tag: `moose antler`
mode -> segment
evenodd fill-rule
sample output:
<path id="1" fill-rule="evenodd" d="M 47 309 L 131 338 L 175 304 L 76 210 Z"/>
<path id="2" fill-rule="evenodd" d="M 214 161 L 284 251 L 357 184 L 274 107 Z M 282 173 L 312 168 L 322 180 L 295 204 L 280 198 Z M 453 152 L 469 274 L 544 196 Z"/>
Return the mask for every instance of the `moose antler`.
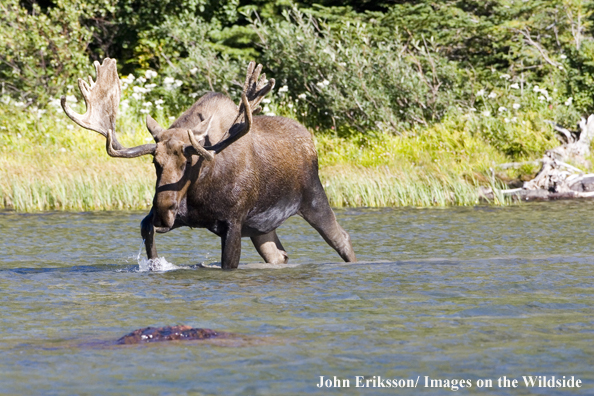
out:
<path id="1" fill-rule="evenodd" d="M 260 75 L 262 68 L 262 64 L 255 65 L 257 64 L 253 61 L 249 63 L 246 76 L 246 80 L 244 84 L 243 92 L 247 97 L 253 114 L 257 114 L 260 111 L 259 104 L 267 94 L 271 91 L 275 84 L 275 79 L 267 80 L 265 74 Z"/>
<path id="2" fill-rule="evenodd" d="M 212 151 L 218 153 L 240 138 L 245 135 L 251 130 L 252 122 L 252 114 L 256 114 L 260 111 L 259 104 L 267 94 L 271 91 L 275 84 L 274 78 L 267 80 L 265 74 L 260 75 L 262 68 L 261 63 L 256 66 L 256 62 L 251 61 L 248 66 L 246 77 L 242 94 L 242 99 L 239 108 L 239 112 L 231 128 L 225 134 L 221 141 L 211 146 L 203 147 L 204 150 Z M 192 144 L 195 146 L 193 140 Z"/>
<path id="3" fill-rule="evenodd" d="M 96 71 L 96 82 L 89 76 L 90 84 L 82 79 L 78 79 L 79 88 L 85 101 L 86 111 L 84 115 L 76 114 L 69 106 L 64 95 L 61 99 L 61 104 L 67 116 L 83 128 L 95 131 L 107 138 L 106 146 L 107 152 L 112 157 L 132 158 L 147 154 L 154 154 L 157 144 L 150 144 L 129 148 L 123 147 L 117 140 L 115 133 L 115 128 L 119 103 L 121 95 L 121 84 L 117 73 L 116 60 L 106 57 L 101 65 L 96 60 L 94 64 Z"/>

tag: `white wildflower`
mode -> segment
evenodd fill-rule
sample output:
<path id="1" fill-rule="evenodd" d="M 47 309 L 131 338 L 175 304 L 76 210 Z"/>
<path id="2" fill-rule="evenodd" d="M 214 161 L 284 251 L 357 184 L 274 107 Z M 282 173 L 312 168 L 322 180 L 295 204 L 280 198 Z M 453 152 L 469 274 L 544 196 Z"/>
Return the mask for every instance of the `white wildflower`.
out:
<path id="1" fill-rule="evenodd" d="M 157 77 L 158 73 L 152 70 L 146 70 L 145 75 L 146 79 L 150 79 L 156 77 Z"/>
<path id="2" fill-rule="evenodd" d="M 196 74 L 196 73 L 198 70 L 199 69 L 195 67 L 189 70 L 189 71 L 192 75 Z"/>
<path id="3" fill-rule="evenodd" d="M 543 101 L 547 100 L 546 99 L 544 96 L 540 95 L 538 98 L 538 100 Z"/>
<path id="4" fill-rule="evenodd" d="M 484 96 L 485 92 L 485 90 L 483 89 L 481 89 L 477 92 L 477 96 Z"/>
<path id="5" fill-rule="evenodd" d="M 142 98 L 142 94 L 140 93 L 134 93 L 133 92 L 132 97 L 137 100 L 141 100 Z"/>
<path id="6" fill-rule="evenodd" d="M 510 85 L 510 88 L 514 89 L 518 89 L 520 88 L 518 83 L 514 83 Z"/>
<path id="7" fill-rule="evenodd" d="M 20 133 L 17 133 L 17 138 L 20 138 L 18 139 L 22 138 L 22 135 Z"/>
<path id="8" fill-rule="evenodd" d="M 331 83 L 329 81 L 325 79 L 322 83 L 326 86 L 327 86 Z"/>
<path id="9" fill-rule="evenodd" d="M 60 147 L 60 152 L 64 153 L 65 152 L 67 151 L 66 148 L 62 147 L 61 149 Z"/>
<path id="10" fill-rule="evenodd" d="M 537 85 L 536 84 L 533 88 L 533 91 L 536 93 L 540 92 L 540 87 Z"/>
<path id="11" fill-rule="evenodd" d="M 153 140 L 153 138 L 151 137 L 147 137 L 143 140 L 146 142 L 149 142 Z"/>
<path id="12" fill-rule="evenodd" d="M 143 87 L 135 86 L 133 88 L 133 92 L 143 94 L 149 92 L 149 90 Z"/>
<path id="13" fill-rule="evenodd" d="M 157 106 L 162 104 L 165 102 L 163 101 L 165 100 L 159 99 L 154 101 L 155 105 L 157 105 Z"/>
<path id="14" fill-rule="evenodd" d="M 289 103 L 287 106 L 289 107 L 287 108 L 291 108 L 289 109 L 293 108 L 293 104 Z"/>
<path id="15" fill-rule="evenodd" d="M 37 112 L 37 117 L 40 118 L 41 118 L 42 115 L 46 113 L 46 110 L 38 109 Z"/>
<path id="16" fill-rule="evenodd" d="M 476 112 L 477 111 L 476 108 L 471 107 L 470 109 L 469 107 L 469 111 L 472 112 Z"/>
<path id="17" fill-rule="evenodd" d="M 53 107 L 59 108 L 61 107 L 61 103 L 60 99 L 56 98 L 54 98 L 50 100 L 49 105 L 51 105 Z"/>
<path id="18" fill-rule="evenodd" d="M 147 114 L 151 111 L 148 109 L 141 109 L 140 112 L 144 114 Z"/>
<path id="19" fill-rule="evenodd" d="M 297 96 L 299 97 L 297 98 L 302 99 L 306 99 L 306 97 L 307 97 L 305 93 L 303 93 Z"/>
<path id="20" fill-rule="evenodd" d="M 510 121 L 510 119 L 506 118 L 504 118 L 504 122 L 507 123 L 511 122 Z"/>
<path id="21" fill-rule="evenodd" d="M 164 107 L 160 105 L 156 105 L 156 109 L 158 110 L 162 110 L 163 108 Z"/>
<path id="22" fill-rule="evenodd" d="M 344 62 L 339 62 L 338 65 L 345 67 L 346 65 L 346 63 Z"/>
<path id="23" fill-rule="evenodd" d="M 175 80 L 174 84 L 174 88 L 175 86 L 176 88 L 181 86 L 184 83 L 180 80 Z"/>
<path id="24" fill-rule="evenodd" d="M 501 114 L 502 113 L 507 111 L 507 108 L 502 106 L 498 108 L 498 110 Z"/>
<path id="25" fill-rule="evenodd" d="M 77 103 L 77 100 L 75 96 L 73 95 L 67 95 L 66 97 L 66 101 L 69 102 L 73 103 Z"/>
<path id="26" fill-rule="evenodd" d="M 278 92 L 280 93 L 284 92 L 288 92 L 288 90 L 289 90 L 287 85 L 282 86 L 284 87 L 279 88 Z"/>
<path id="27" fill-rule="evenodd" d="M 270 98 L 266 98 L 262 100 L 262 103 L 267 104 L 271 102 L 271 99 Z"/>
<path id="28" fill-rule="evenodd" d="M 517 117 L 513 117 L 511 120 L 512 123 L 516 123 L 517 121 Z"/>
<path id="29" fill-rule="evenodd" d="M 149 84 L 145 85 L 145 88 L 149 91 L 150 91 L 156 87 L 158 85 L 153 83 L 151 84 Z"/>
<path id="30" fill-rule="evenodd" d="M 512 77 L 508 74 L 503 74 L 499 77 L 502 79 L 508 80 Z"/>
<path id="31" fill-rule="evenodd" d="M 8 95 L 4 95 L 0 100 L 1 102 L 5 104 L 9 104 L 11 100 L 11 99 Z M 58 99 L 54 99 L 58 101 L 58 105 L 59 104 L 59 100 Z"/>
<path id="32" fill-rule="evenodd" d="M 196 98 L 198 95 L 198 93 L 191 93 L 190 92 L 189 97 L 194 98 Z"/>
<path id="33" fill-rule="evenodd" d="M 143 84 L 147 81 L 144 77 L 139 77 L 137 80 L 138 83 Z"/>
<path id="34" fill-rule="evenodd" d="M 497 94 L 495 92 L 491 92 L 488 96 L 488 98 L 493 99 L 497 97 Z"/>
<path id="35" fill-rule="evenodd" d="M 486 117 L 490 117 L 491 116 L 491 112 L 488 110 L 486 110 L 482 112 L 482 115 Z"/>
<path id="36" fill-rule="evenodd" d="M 561 59 L 565 59 L 568 57 L 566 55 L 562 54 L 560 56 Z"/>
<path id="37" fill-rule="evenodd" d="M 165 85 L 170 85 L 174 83 L 175 79 L 171 77 L 166 77 L 163 81 Z"/>
<path id="38" fill-rule="evenodd" d="M 69 125 L 71 124 L 67 125 L 67 129 L 69 130 L 73 130 L 74 129 L 73 125 Z"/>
<path id="39" fill-rule="evenodd" d="M 150 107 L 154 104 L 153 103 L 149 101 L 150 102 L 145 102 L 141 105 L 144 107 Z"/>
<path id="40" fill-rule="evenodd" d="M 518 103 L 514 103 L 512 107 L 516 110 L 517 110 L 522 106 Z"/>
<path id="41" fill-rule="evenodd" d="M 570 106 L 572 104 L 573 98 L 571 97 L 567 99 L 564 104 L 567 106 Z"/>
<path id="42" fill-rule="evenodd" d="M 170 116 L 167 118 L 171 121 L 175 120 L 175 117 L 171 116 Z"/>
<path id="43" fill-rule="evenodd" d="M 75 87 L 72 85 L 67 85 L 67 90 L 69 91 L 73 89 Z"/>
<path id="44" fill-rule="evenodd" d="M 126 99 L 120 102 L 120 108 L 125 112 L 129 107 L 129 101 L 130 100 Z"/>

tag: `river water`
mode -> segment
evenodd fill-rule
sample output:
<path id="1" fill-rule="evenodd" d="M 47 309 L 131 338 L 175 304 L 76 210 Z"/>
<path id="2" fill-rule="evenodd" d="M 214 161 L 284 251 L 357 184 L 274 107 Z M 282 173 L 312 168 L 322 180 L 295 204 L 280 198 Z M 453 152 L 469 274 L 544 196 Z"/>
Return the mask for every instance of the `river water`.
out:
<path id="1" fill-rule="evenodd" d="M 240 269 L 230 272 L 196 266 L 220 260 L 219 238 L 203 230 L 180 229 L 157 237 L 158 252 L 179 269 L 163 272 L 141 271 L 136 257 L 140 244 L 139 225 L 143 212 L 17 214 L 0 211 L 0 394 L 30 395 L 95 394 L 217 395 L 344 394 L 452 394 L 452 379 L 469 380 L 471 387 L 455 391 L 464 394 L 594 394 L 594 205 L 589 202 L 555 202 L 508 207 L 373 209 L 337 210 L 338 220 L 350 233 L 361 264 L 346 265 L 301 218 L 291 218 L 278 231 L 293 266 L 268 268 L 252 264 L 261 261 L 248 239 L 244 239 Z M 113 341 L 137 328 L 180 324 L 235 333 L 235 339 L 164 343 L 136 346 L 114 346 Z M 521 376 L 551 376 L 581 379 L 582 388 L 526 387 Z M 414 380 L 416 389 L 356 388 L 356 377 Z M 318 388 L 320 377 L 349 379 L 350 388 Z M 518 380 L 517 388 L 499 388 L 497 379 L 503 376 Z M 441 379 L 443 387 L 425 388 L 426 379 Z"/>

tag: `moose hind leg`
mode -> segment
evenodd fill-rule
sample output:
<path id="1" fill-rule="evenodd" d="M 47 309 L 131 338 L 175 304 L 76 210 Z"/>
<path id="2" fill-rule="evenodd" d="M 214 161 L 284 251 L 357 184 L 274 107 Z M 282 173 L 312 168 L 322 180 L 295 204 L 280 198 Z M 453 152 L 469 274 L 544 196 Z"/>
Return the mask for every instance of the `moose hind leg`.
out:
<path id="1" fill-rule="evenodd" d="M 317 230 L 324 239 L 332 248 L 336 250 L 341 257 L 346 262 L 357 262 L 356 256 L 352 246 L 350 236 L 337 222 L 336 217 L 329 204 L 321 185 L 319 187 L 321 192 L 314 194 L 315 198 L 306 201 L 307 203 L 302 206 L 299 213 L 313 228 Z"/>
<path id="2" fill-rule="evenodd" d="M 266 263 L 275 264 L 287 264 L 289 258 L 278 237 L 275 230 L 263 235 L 251 237 L 252 242 L 260 255 L 264 259 Z"/>
<path id="3" fill-rule="evenodd" d="M 154 211 L 152 208 L 149 213 L 141 222 L 141 235 L 143 239 L 145 246 L 148 259 L 155 259 L 158 257 L 156 247 L 154 241 L 154 230 L 153 221 Z"/>

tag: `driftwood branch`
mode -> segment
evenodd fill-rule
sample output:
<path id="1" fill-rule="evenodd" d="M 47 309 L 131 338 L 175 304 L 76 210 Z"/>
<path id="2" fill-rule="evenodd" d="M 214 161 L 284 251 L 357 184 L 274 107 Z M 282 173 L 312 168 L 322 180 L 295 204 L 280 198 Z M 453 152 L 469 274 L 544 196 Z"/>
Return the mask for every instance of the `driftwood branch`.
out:
<path id="1" fill-rule="evenodd" d="M 536 161 L 507 163 L 496 166 L 501 169 L 517 168 L 527 164 L 542 164 L 541 168 L 535 178 L 524 183 L 523 187 L 519 188 L 499 191 L 501 194 L 522 200 L 546 200 L 584 198 L 594 198 L 594 173 L 585 173 L 579 168 L 568 163 L 569 161 L 587 168 L 592 167 L 587 158 L 590 154 L 590 145 L 594 135 L 594 114 L 587 119 L 582 119 L 578 125 L 578 131 L 572 131 L 549 121 L 553 127 L 561 136 L 560 140 L 566 142 L 560 146 L 546 151 L 542 158 Z M 487 199 L 492 199 L 496 196 L 492 189 L 481 189 L 480 194 Z"/>

